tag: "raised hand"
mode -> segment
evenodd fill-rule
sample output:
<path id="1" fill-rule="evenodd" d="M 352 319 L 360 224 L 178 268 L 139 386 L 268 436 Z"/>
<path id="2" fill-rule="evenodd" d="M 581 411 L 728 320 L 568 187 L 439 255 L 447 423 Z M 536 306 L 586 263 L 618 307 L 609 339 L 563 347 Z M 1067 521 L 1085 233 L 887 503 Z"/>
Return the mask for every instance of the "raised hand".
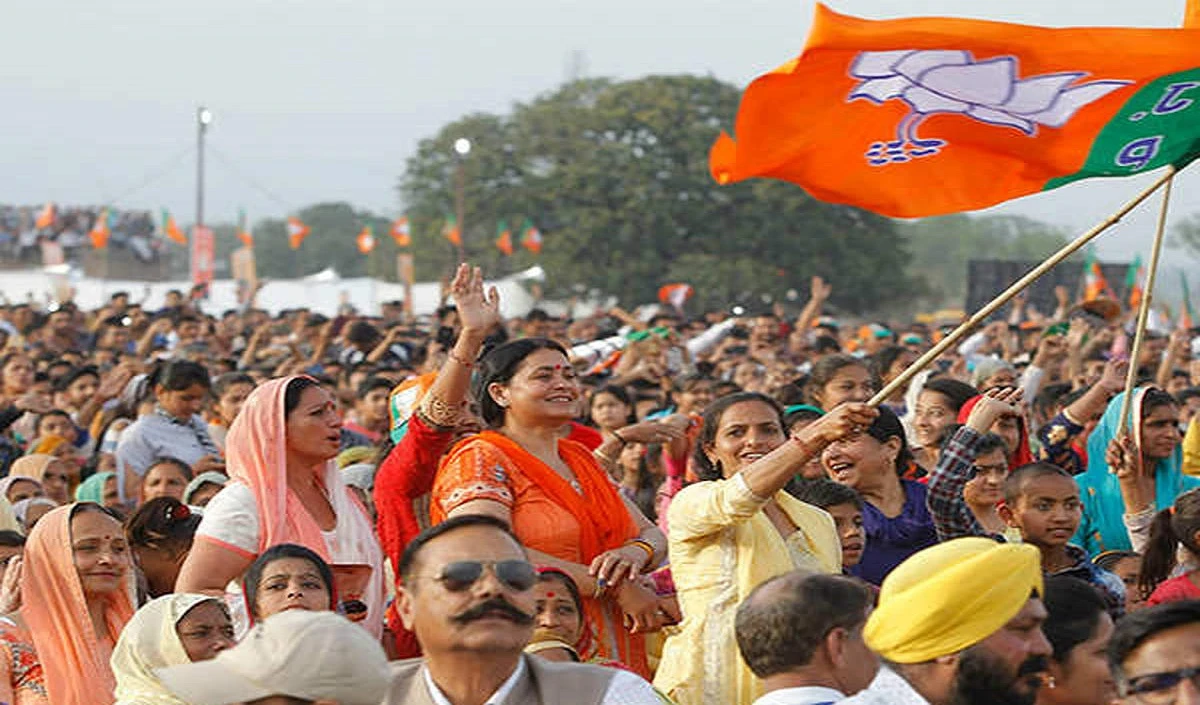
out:
<path id="1" fill-rule="evenodd" d="M 1112 359 L 1107 362 L 1103 372 L 1097 384 L 1111 394 L 1115 394 L 1120 392 L 1124 389 L 1130 363 L 1126 360 L 1118 359 Z"/>
<path id="2" fill-rule="evenodd" d="M 477 267 L 473 268 L 464 263 L 460 265 L 450 286 L 450 290 L 457 308 L 458 316 L 464 330 L 489 331 L 501 322 L 498 290 L 493 286 L 485 290 L 482 270 Z"/>
<path id="3" fill-rule="evenodd" d="M 823 443 L 831 443 L 860 433 L 872 424 L 879 414 L 878 409 L 867 404 L 858 402 L 848 402 L 839 405 L 801 430 L 798 436 L 802 441 L 811 440 Z"/>
<path id="4" fill-rule="evenodd" d="M 832 285 L 828 283 L 820 276 L 813 275 L 810 284 L 810 294 L 812 300 L 822 302 L 826 301 L 832 292 Z"/>
<path id="5" fill-rule="evenodd" d="M 1004 416 L 1021 415 L 1019 404 L 1023 395 L 1023 390 L 1011 387 L 992 388 L 984 393 L 969 415 L 966 425 L 981 433 L 988 432 L 995 421 Z"/>

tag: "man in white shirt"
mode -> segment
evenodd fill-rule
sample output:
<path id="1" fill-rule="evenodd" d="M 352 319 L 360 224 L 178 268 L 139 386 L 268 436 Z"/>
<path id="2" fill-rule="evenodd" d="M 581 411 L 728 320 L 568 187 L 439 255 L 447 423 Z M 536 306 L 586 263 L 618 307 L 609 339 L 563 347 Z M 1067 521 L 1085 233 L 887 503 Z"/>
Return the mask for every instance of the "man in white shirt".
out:
<path id="1" fill-rule="evenodd" d="M 405 627 L 415 632 L 425 657 L 393 663 L 393 681 L 383 705 L 661 705 L 650 684 L 629 671 L 572 663 L 554 663 L 522 652 L 534 633 L 536 572 L 523 547 L 504 521 L 488 515 L 460 515 L 427 529 L 408 544 L 397 568 L 401 578 L 396 605 Z"/>
<path id="2" fill-rule="evenodd" d="M 794 571 L 761 583 L 738 608 L 735 623 L 737 642 L 743 658 L 752 672 L 763 681 L 766 693 L 755 701 L 755 705 L 829 705 L 868 687 L 878 668 L 878 659 L 864 643 L 863 631 L 873 598 L 865 586 L 848 577 Z"/>

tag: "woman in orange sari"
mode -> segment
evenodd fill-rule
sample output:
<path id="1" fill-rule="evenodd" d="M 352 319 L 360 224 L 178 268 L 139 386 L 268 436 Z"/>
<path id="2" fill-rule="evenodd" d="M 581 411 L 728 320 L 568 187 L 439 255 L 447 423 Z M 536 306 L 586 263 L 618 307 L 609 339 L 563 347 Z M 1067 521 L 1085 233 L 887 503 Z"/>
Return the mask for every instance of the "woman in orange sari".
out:
<path id="1" fill-rule="evenodd" d="M 462 441 L 441 463 L 432 492 L 431 515 L 435 523 L 459 514 L 488 514 L 508 521 L 535 563 L 563 569 L 584 593 L 584 608 L 595 629 L 600 656 L 618 659 L 642 675 L 648 675 L 644 632 L 659 629 L 669 616 L 642 576 L 665 561 L 665 536 L 622 496 L 598 461 L 584 446 L 559 437 L 561 428 L 575 417 L 582 392 L 564 349 L 553 341 L 531 337 L 502 345 L 483 358 L 472 389 L 484 421 L 491 429 Z M 646 439 L 618 437 L 618 443 Z"/>
<path id="2" fill-rule="evenodd" d="M 6 593 L 18 579 L 23 603 L 18 610 L 0 619 L 0 702 L 16 705 L 110 705 L 114 699 L 115 680 L 110 665 L 111 654 L 122 629 L 133 615 L 134 574 L 121 523 L 107 510 L 95 503 L 78 503 L 53 509 L 40 520 L 28 537 L 23 558 L 10 563 L 3 586 Z"/>

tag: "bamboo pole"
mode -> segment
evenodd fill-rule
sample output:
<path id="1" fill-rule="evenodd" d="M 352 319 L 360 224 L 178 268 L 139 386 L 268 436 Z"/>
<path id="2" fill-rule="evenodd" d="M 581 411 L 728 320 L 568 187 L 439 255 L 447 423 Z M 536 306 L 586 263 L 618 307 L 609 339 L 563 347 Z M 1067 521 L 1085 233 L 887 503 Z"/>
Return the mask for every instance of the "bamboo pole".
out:
<path id="1" fill-rule="evenodd" d="M 868 404 L 878 406 L 907 384 L 912 378 L 1006 303 L 1052 268 L 1083 247 L 1103 232 L 1117 223 L 1132 210 L 1173 179 L 1177 169 L 1172 165 L 1165 174 L 1102 222 L 1063 247 L 1025 275 L 981 308 L 967 320 L 923 355 L 869 400 Z"/>
<path id="2" fill-rule="evenodd" d="M 1116 437 L 1125 436 L 1138 370 L 1138 360 L 1143 342 L 1150 309 L 1152 304 L 1153 294 L 1162 246 L 1164 240 L 1173 178 L 1177 169 L 1171 165 L 1168 170 L 1151 253 L 1145 288 L 1141 299 L 1136 322 L 1133 344 L 1130 353 L 1130 363 L 1126 378 L 1125 389 Z"/>

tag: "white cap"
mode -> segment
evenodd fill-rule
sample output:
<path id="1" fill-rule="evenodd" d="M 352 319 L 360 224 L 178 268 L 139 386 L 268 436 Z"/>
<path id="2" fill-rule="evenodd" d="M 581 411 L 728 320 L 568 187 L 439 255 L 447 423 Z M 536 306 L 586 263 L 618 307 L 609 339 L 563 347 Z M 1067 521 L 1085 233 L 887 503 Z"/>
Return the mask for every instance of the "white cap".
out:
<path id="1" fill-rule="evenodd" d="M 221 652 L 215 659 L 160 669 L 156 672 L 165 687 L 191 705 L 227 705 L 276 696 L 285 696 L 309 700 L 330 699 L 345 705 L 378 705 L 385 697 L 391 679 L 386 657 L 380 645 L 368 632 L 335 613 L 326 611 L 289 610 L 272 616 L 255 626 L 237 646 Z"/>

